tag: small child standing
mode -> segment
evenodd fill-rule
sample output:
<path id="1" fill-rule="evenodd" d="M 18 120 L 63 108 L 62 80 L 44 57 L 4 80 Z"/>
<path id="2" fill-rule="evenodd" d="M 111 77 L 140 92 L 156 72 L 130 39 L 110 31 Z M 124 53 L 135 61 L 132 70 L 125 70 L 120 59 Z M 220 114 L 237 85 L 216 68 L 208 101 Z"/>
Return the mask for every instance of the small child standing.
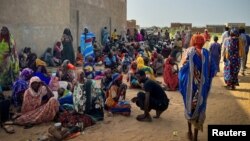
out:
<path id="1" fill-rule="evenodd" d="M 216 66 L 219 73 L 220 71 L 220 66 L 219 68 L 221 56 L 221 44 L 218 43 L 217 40 L 218 42 L 218 37 L 216 36 L 214 36 L 214 43 L 212 43 L 209 49 L 211 57 L 215 60 Z"/>

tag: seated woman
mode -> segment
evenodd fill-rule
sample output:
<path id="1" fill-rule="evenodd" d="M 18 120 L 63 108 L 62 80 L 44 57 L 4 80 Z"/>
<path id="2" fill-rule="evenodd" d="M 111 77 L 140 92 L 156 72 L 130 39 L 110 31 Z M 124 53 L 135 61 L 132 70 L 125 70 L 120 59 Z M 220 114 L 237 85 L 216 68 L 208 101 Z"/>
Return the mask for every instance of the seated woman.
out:
<path id="1" fill-rule="evenodd" d="M 58 100 L 54 98 L 52 93 L 48 87 L 37 77 L 32 77 L 30 80 L 29 88 L 25 91 L 21 111 L 21 116 L 14 120 L 14 122 L 7 122 L 4 124 L 12 124 L 23 125 L 25 126 L 39 124 L 44 122 L 48 122 L 53 120 L 55 116 L 59 109 L 59 104 Z M 47 96 L 47 101 L 42 101 L 42 100 L 44 96 Z"/>
<path id="2" fill-rule="evenodd" d="M 40 78 L 40 80 L 44 82 L 48 85 L 50 81 L 51 77 L 46 68 L 44 65 L 39 65 L 37 68 L 36 73 L 35 71 L 34 76 L 36 76 Z"/>
<path id="3" fill-rule="evenodd" d="M 116 59 L 115 54 L 114 56 L 112 52 L 109 52 L 107 56 L 105 57 L 104 62 L 105 68 L 115 69 L 118 65 L 117 58 Z"/>
<path id="4" fill-rule="evenodd" d="M 111 68 L 110 70 L 109 68 L 105 70 L 104 75 L 104 76 L 101 80 L 101 88 L 105 93 L 107 91 L 112 81 L 112 73 Z"/>
<path id="5" fill-rule="evenodd" d="M 23 97 L 24 92 L 28 89 L 29 83 L 30 78 L 33 76 L 33 70 L 29 69 L 30 68 L 26 68 L 24 69 L 23 69 L 20 75 L 18 80 L 14 83 L 12 93 L 12 101 L 15 107 L 20 107 L 22 105 Z"/>
<path id="6" fill-rule="evenodd" d="M 103 78 L 104 73 L 100 70 L 95 70 L 95 66 L 94 59 L 92 56 L 90 56 L 86 59 L 88 60 L 84 63 L 84 69 L 85 77 L 89 79 L 93 79 L 97 80 Z"/>
<path id="7" fill-rule="evenodd" d="M 150 62 L 151 64 L 150 59 L 150 58 L 144 56 L 143 59 L 144 59 L 144 63 L 146 66 L 150 66 Z"/>
<path id="8" fill-rule="evenodd" d="M 60 104 L 60 111 L 69 110 L 74 110 L 73 97 L 72 91 L 71 93 L 70 91 L 63 88 L 59 88 L 58 91 L 58 100 Z"/>
<path id="9" fill-rule="evenodd" d="M 168 90 L 172 90 L 174 91 L 178 89 L 178 65 L 179 64 L 175 63 L 176 60 L 175 55 L 176 57 L 176 52 L 172 51 L 168 58 L 166 60 L 164 66 L 164 71 L 163 76 L 164 82 L 166 86 L 167 91 Z"/>
<path id="10" fill-rule="evenodd" d="M 76 67 L 75 66 L 71 64 L 69 60 L 64 60 L 60 68 L 57 70 L 56 75 L 59 79 L 59 81 L 66 81 L 72 83 L 74 79 L 75 81 L 77 78 L 76 72 L 75 71 Z"/>
<path id="11" fill-rule="evenodd" d="M 55 73 L 52 73 L 50 81 L 48 87 L 49 85 L 49 87 L 52 91 L 55 97 L 58 98 L 58 90 L 60 87 L 59 80 L 58 76 L 57 78 Z"/>
<path id="12" fill-rule="evenodd" d="M 21 69 L 23 69 L 27 67 L 28 61 L 28 57 L 31 53 L 31 48 L 29 47 L 25 47 L 24 49 L 20 49 L 22 50 L 18 53 L 19 59 L 20 70 Z"/>
<path id="13" fill-rule="evenodd" d="M 154 60 L 153 65 L 153 69 L 155 73 L 156 76 L 159 76 L 163 74 L 163 69 L 164 59 L 162 55 L 160 54 L 158 54 L 156 59 Z"/>
<path id="14" fill-rule="evenodd" d="M 61 42 L 57 41 L 55 45 L 54 44 L 53 54 L 54 62 L 55 62 L 57 66 L 61 64 L 62 62 L 62 50 L 63 50 L 61 46 Z"/>
<path id="15" fill-rule="evenodd" d="M 145 66 L 144 61 L 144 59 L 143 59 L 141 54 L 139 54 L 136 60 L 137 65 L 137 69 L 140 70 L 146 71 L 144 72 L 148 75 L 151 80 L 155 80 L 154 72 L 152 68 L 148 66 Z"/>
<path id="16" fill-rule="evenodd" d="M 101 46 L 97 41 L 95 41 L 93 46 L 94 48 L 94 52 L 95 56 L 94 54 L 95 58 L 95 62 L 98 62 L 98 64 L 102 64 L 103 59 L 103 55 L 102 51 Z"/>
<path id="17" fill-rule="evenodd" d="M 126 84 L 122 84 L 123 76 L 117 73 L 116 73 L 112 75 L 112 81 L 111 85 L 106 93 L 106 99 L 105 103 L 106 109 L 112 113 L 123 114 L 121 115 L 129 116 L 131 112 L 131 107 L 128 101 L 125 101 L 127 86 Z"/>
<path id="18" fill-rule="evenodd" d="M 38 59 L 36 54 L 34 53 L 30 53 L 28 56 L 26 62 L 27 60 L 27 68 L 29 68 L 33 70 L 35 72 L 37 68 L 37 64 L 41 62 L 39 61 L 44 62 L 42 61 L 39 59 Z"/>
<path id="19" fill-rule="evenodd" d="M 127 73 L 129 71 L 129 67 L 132 61 L 132 58 L 126 53 L 125 52 L 124 58 L 122 60 L 122 72 Z"/>
<path id="20" fill-rule="evenodd" d="M 45 61 L 48 66 L 53 66 L 51 67 L 56 66 L 55 62 L 54 61 L 52 52 L 52 48 L 48 47 L 50 48 L 47 48 L 43 56 L 44 61 Z"/>
<path id="21" fill-rule="evenodd" d="M 84 77 L 84 73 L 82 72 L 79 77 L 79 82 L 75 85 L 73 95 L 74 108 L 77 113 L 82 114 L 86 114 L 90 116 L 96 121 L 103 120 L 104 118 L 104 110 L 103 112 L 104 104 L 104 95 L 102 91 L 98 88 L 96 86 L 96 82 L 93 80 L 89 79 L 85 80 Z"/>
<path id="22" fill-rule="evenodd" d="M 153 51 L 151 57 L 151 64 L 150 62 L 151 66 L 155 61 L 156 60 L 158 55 L 157 51 Z"/>
<path id="23" fill-rule="evenodd" d="M 142 54 L 139 53 L 137 56 L 136 61 L 138 70 L 139 69 L 140 69 L 145 66 L 143 56 L 142 58 Z"/>
<path id="24" fill-rule="evenodd" d="M 87 59 L 87 60 L 84 64 L 84 69 L 85 77 L 89 79 L 94 79 L 95 77 L 95 71 L 94 60 L 90 55 Z"/>
<path id="25" fill-rule="evenodd" d="M 149 47 L 146 47 L 144 52 L 144 56 L 148 58 L 151 58 L 151 53 Z"/>
<path id="26" fill-rule="evenodd" d="M 137 64 L 134 60 L 134 62 L 131 63 L 133 64 L 131 64 L 129 72 L 127 78 L 128 76 L 127 81 L 128 82 L 130 83 L 130 88 L 141 88 L 141 87 L 135 75 L 137 71 Z"/>

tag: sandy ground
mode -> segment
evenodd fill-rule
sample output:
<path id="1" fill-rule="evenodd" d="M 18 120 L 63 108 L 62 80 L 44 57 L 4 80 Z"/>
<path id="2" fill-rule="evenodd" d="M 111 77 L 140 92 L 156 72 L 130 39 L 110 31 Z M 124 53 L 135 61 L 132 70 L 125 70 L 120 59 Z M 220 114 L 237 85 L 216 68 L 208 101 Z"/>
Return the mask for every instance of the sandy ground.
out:
<path id="1" fill-rule="evenodd" d="M 153 122 L 149 123 L 139 122 L 135 119 L 136 115 L 144 113 L 132 103 L 132 113 L 130 117 L 126 117 L 119 115 L 115 115 L 112 117 L 108 117 L 105 114 L 105 120 L 89 128 L 85 129 L 84 133 L 76 138 L 72 139 L 72 141 L 80 141 L 84 140 L 93 141 L 171 141 L 174 130 L 177 131 L 178 135 L 180 141 L 186 141 L 187 123 L 184 117 L 184 109 L 182 97 L 178 92 L 167 92 L 167 94 L 170 99 L 170 104 L 168 109 L 162 115 L 160 119 L 153 119 Z M 207 125 L 212 124 L 250 124 L 250 69 L 247 68 L 246 76 L 240 76 L 240 85 L 235 91 L 229 91 L 224 88 L 223 74 L 221 72 L 214 78 L 209 98 L 208 98 L 206 115 L 207 115 L 204 126 L 204 131 L 199 133 L 199 141 L 207 141 Z M 5 133 L 3 129 L 0 129 L 0 141 L 25 141 L 29 140 L 36 141 L 40 135 L 46 134 L 48 127 L 54 123 L 47 123 L 45 124 L 38 125 L 30 129 L 24 129 L 18 126 L 15 126 L 16 133 L 11 135 Z M 127 94 L 127 99 L 129 100 L 137 94 L 138 90 L 134 90 L 128 89 Z M 248 59 L 248 67 L 250 68 L 250 59 Z M 151 111 L 151 115 L 155 115 L 155 111 Z M 158 80 L 162 81 L 162 77 L 159 77 Z M 221 62 L 221 71 L 223 65 Z"/>

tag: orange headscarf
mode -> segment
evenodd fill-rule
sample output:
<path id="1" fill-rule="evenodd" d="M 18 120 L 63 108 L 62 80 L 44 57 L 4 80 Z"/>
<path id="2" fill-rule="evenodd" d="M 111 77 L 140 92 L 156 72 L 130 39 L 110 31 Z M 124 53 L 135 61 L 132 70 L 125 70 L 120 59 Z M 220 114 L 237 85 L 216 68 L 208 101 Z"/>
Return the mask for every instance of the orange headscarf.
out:
<path id="1" fill-rule="evenodd" d="M 196 48 L 197 48 L 201 49 L 203 46 L 205 42 L 205 40 L 203 36 L 198 33 L 197 33 L 193 35 L 191 39 L 190 45 L 195 47 Z"/>

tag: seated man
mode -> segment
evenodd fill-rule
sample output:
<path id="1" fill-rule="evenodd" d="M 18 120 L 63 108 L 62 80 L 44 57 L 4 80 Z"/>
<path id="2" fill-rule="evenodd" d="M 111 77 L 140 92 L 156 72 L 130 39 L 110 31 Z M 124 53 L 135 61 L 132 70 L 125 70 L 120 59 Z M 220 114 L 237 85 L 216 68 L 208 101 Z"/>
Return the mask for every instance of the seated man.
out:
<path id="1" fill-rule="evenodd" d="M 137 106 L 141 108 L 140 109 L 144 111 L 144 114 L 140 115 L 138 115 L 136 119 L 139 121 L 152 121 L 152 119 L 149 112 L 152 109 L 156 110 L 156 116 L 153 118 L 159 118 L 162 112 L 163 112 L 167 109 L 169 104 L 169 100 L 166 94 L 160 85 L 156 82 L 147 78 L 145 72 L 141 70 L 140 70 L 136 73 L 136 77 L 137 77 L 139 82 L 142 83 L 143 83 L 143 89 L 144 89 L 146 93 L 140 92 L 137 95 L 137 97 L 134 97 L 132 100 L 133 103 L 136 103 Z"/>

